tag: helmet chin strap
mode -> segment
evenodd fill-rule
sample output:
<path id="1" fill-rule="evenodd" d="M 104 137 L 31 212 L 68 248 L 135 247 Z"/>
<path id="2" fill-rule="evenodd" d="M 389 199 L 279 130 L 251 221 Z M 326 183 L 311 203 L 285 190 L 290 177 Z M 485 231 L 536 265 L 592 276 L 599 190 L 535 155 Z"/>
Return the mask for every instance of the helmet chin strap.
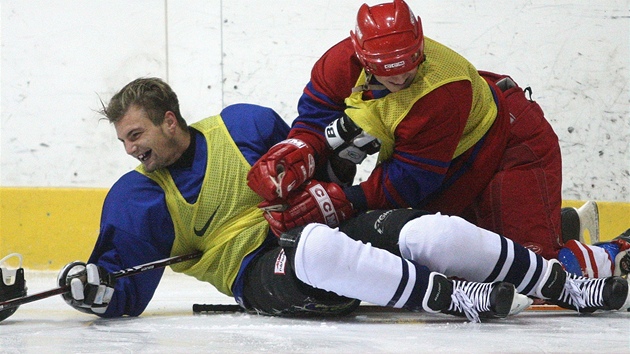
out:
<path id="1" fill-rule="evenodd" d="M 366 79 L 364 84 L 359 86 L 354 87 L 352 88 L 352 92 L 361 92 L 373 90 L 383 90 L 387 88 L 384 85 L 380 84 L 370 84 L 370 82 L 373 76 L 373 74 L 369 73 L 366 72 Z"/>

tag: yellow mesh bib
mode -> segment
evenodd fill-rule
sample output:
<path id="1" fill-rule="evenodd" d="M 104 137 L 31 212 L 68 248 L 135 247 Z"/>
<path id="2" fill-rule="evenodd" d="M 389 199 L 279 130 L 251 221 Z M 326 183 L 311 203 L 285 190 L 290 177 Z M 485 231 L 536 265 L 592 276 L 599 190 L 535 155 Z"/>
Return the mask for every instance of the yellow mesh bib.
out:
<path id="1" fill-rule="evenodd" d="M 419 68 L 410 87 L 388 95 L 382 98 L 364 101 L 361 91 L 353 92 L 345 101 L 347 106 L 345 113 L 366 132 L 380 139 L 382 144 L 378 159 L 379 163 L 389 158 L 393 155 L 394 141 L 394 132 L 397 126 L 405 117 L 415 102 L 435 89 L 448 83 L 465 80 L 472 82 L 473 100 L 470 113 L 460 141 L 455 151 L 453 158 L 458 156 L 478 142 L 490 128 L 496 117 L 497 109 L 492 93 L 486 81 L 478 75 L 477 70 L 465 59 L 455 52 L 439 43 L 425 37 L 425 48 L 426 60 Z M 357 82 L 357 86 L 363 85 L 366 80 L 366 74 L 363 70 Z"/>
<path id="2" fill-rule="evenodd" d="M 203 256 L 198 260 L 176 264 L 171 266 L 174 271 L 181 272 L 210 283 L 223 293 L 232 297 L 231 286 L 236 277 L 243 258 L 262 244 L 268 232 L 268 225 L 257 205 L 262 199 L 247 186 L 246 179 L 250 166 L 231 138 L 220 116 L 217 115 L 190 125 L 203 133 L 207 142 L 208 154 L 206 173 L 197 202 L 189 204 L 180 193 L 167 169 L 160 169 L 152 173 L 147 173 L 141 164 L 137 169 L 160 185 L 165 190 L 167 206 L 175 228 L 175 239 L 171 255 L 187 254 L 199 250 L 203 251 Z"/>

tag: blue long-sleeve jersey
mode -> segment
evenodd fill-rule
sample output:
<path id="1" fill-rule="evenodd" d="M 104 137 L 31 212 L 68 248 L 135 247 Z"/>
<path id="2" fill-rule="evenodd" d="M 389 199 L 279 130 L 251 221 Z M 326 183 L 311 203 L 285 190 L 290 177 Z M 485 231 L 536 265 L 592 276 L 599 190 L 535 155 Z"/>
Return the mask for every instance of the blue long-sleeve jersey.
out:
<path id="1" fill-rule="evenodd" d="M 121 177 L 112 187 L 105 200 L 102 212 L 99 236 L 94 249 L 88 261 L 103 267 L 110 272 L 169 257 L 175 238 L 174 226 L 165 201 L 164 191 L 152 180 L 136 171 L 130 171 Z M 246 104 L 238 104 L 227 107 L 221 112 L 221 116 L 232 139 L 250 165 L 254 164 L 271 146 L 286 138 L 289 128 L 279 115 L 269 108 Z M 164 270 L 158 269 L 131 277 L 118 279 L 113 297 L 108 308 L 102 317 L 116 317 L 124 315 L 136 316 L 142 313 L 151 299 L 158 285 Z M 168 169 L 183 197 L 191 203 L 197 199 L 205 173 L 208 149 L 206 141 L 201 133 L 191 129 L 192 138 L 191 146 L 183 156 Z M 242 286 L 239 275 L 233 287 L 235 297 L 239 297 Z M 252 257 L 247 257 L 244 262 L 248 262 Z M 241 266 L 242 273 L 246 263 Z"/>

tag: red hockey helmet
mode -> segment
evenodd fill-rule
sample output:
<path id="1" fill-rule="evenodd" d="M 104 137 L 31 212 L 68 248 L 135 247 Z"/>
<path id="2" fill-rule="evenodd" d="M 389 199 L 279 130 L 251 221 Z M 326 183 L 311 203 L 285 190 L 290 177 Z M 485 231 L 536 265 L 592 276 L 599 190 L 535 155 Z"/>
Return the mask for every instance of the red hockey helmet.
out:
<path id="1" fill-rule="evenodd" d="M 395 0 L 391 3 L 380 4 L 370 7 L 366 4 L 362 5 L 358 11 L 355 31 L 349 32 L 357 56 L 367 72 L 379 76 L 393 76 L 407 72 L 418 66 L 424 60 L 424 39 L 420 17 L 416 18 L 407 4 L 402 0 Z"/>

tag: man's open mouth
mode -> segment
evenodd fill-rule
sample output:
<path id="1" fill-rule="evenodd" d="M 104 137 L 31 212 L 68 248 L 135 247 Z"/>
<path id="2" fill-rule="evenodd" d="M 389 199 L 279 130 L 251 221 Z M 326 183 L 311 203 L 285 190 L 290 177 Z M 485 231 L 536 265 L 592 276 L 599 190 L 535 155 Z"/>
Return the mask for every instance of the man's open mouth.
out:
<path id="1" fill-rule="evenodd" d="M 142 162 L 144 162 L 150 158 L 152 151 L 150 150 L 146 152 L 138 155 L 137 158 L 139 160 Z"/>

